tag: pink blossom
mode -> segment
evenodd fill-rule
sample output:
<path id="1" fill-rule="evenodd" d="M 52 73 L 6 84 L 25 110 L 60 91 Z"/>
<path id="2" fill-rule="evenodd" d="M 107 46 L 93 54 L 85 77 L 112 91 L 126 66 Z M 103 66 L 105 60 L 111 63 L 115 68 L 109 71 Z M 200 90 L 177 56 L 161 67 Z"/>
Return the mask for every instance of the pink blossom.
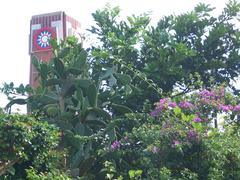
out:
<path id="1" fill-rule="evenodd" d="M 202 119 L 198 117 L 196 117 L 192 120 L 197 123 L 199 122 L 202 122 Z"/>
<path id="2" fill-rule="evenodd" d="M 187 135 L 188 138 L 193 139 L 191 138 L 196 138 L 197 136 L 197 132 L 194 130 L 190 130 Z"/>
<path id="3" fill-rule="evenodd" d="M 172 147 L 175 147 L 179 145 L 180 143 L 180 141 L 176 140 L 174 140 L 172 144 Z"/>
<path id="4" fill-rule="evenodd" d="M 179 103 L 179 107 L 183 109 L 189 109 L 194 107 L 192 103 L 185 101 L 183 101 Z"/>
<path id="5" fill-rule="evenodd" d="M 201 97 L 206 98 L 215 97 L 215 93 L 211 91 L 205 90 L 204 90 L 199 93 Z"/>
<path id="6" fill-rule="evenodd" d="M 155 110 L 153 111 L 149 114 L 153 117 L 157 117 L 159 112 L 160 111 Z"/>
<path id="7" fill-rule="evenodd" d="M 169 102 L 168 105 L 169 107 L 174 108 L 177 106 L 176 102 Z"/>
<path id="8" fill-rule="evenodd" d="M 239 112 L 240 110 L 240 105 L 236 105 L 233 109 L 234 111 Z"/>
<path id="9" fill-rule="evenodd" d="M 220 108 L 219 106 L 220 110 L 221 110 L 225 112 L 227 112 L 233 109 L 233 106 L 229 105 L 220 104 Z"/>
<path id="10" fill-rule="evenodd" d="M 168 99 L 166 98 L 161 99 L 159 101 L 160 105 L 163 105 L 167 103 L 168 101 Z"/>
<path id="11" fill-rule="evenodd" d="M 166 98 L 162 98 L 164 99 L 160 99 L 159 103 L 157 103 L 157 108 L 162 110 L 167 108 L 168 106 L 168 102 L 170 101 Z"/>
<path id="12" fill-rule="evenodd" d="M 225 89 L 223 87 L 220 91 L 220 96 L 224 97 L 225 93 Z"/>
<path id="13" fill-rule="evenodd" d="M 118 147 L 119 149 L 121 145 L 120 141 L 116 140 L 111 144 L 111 149 L 114 150 L 118 149 Z"/>
<path id="14" fill-rule="evenodd" d="M 161 112 L 163 110 L 168 108 L 168 104 L 169 100 L 166 98 L 162 98 L 164 99 L 160 99 L 158 103 L 156 103 L 157 106 L 155 110 L 150 113 L 152 117 L 154 117 L 158 116 L 159 112 Z"/>

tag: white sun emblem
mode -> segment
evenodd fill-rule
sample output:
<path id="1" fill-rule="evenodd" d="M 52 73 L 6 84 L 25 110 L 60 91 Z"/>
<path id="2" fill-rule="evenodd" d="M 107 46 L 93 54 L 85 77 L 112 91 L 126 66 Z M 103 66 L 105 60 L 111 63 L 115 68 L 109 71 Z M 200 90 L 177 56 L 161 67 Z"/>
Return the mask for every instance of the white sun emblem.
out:
<path id="1" fill-rule="evenodd" d="M 51 37 L 52 34 L 49 32 L 45 30 L 43 31 L 38 35 L 37 42 L 40 47 L 45 48 L 49 46 L 50 46 L 49 41 Z"/>

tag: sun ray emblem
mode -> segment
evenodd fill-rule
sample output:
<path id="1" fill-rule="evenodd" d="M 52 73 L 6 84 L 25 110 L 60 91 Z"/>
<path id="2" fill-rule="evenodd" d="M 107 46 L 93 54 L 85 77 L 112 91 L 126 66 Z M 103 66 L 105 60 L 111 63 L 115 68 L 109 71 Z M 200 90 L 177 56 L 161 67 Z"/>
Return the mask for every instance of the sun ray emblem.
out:
<path id="1" fill-rule="evenodd" d="M 50 46 L 49 41 L 52 35 L 52 33 L 51 33 L 46 30 L 43 31 L 38 35 L 37 42 L 40 47 L 45 48 L 49 46 Z"/>
<path id="2" fill-rule="evenodd" d="M 35 31 L 34 34 L 34 47 L 35 51 L 41 50 L 39 51 L 50 50 L 52 48 L 50 42 L 49 42 L 51 38 L 56 38 L 56 32 L 54 31 L 57 31 L 53 28 L 47 27 L 45 27 Z"/>

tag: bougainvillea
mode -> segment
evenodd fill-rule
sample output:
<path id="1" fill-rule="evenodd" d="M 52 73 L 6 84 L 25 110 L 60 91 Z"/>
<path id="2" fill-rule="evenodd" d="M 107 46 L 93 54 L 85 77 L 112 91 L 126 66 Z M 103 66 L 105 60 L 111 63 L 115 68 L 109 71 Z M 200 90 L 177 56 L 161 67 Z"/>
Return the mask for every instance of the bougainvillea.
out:
<path id="1" fill-rule="evenodd" d="M 240 160 L 238 151 L 239 145 L 234 143 L 230 148 L 231 142 L 223 141 L 219 137 L 228 139 L 232 139 L 233 142 L 237 142 L 238 137 L 233 136 L 232 124 L 236 122 L 237 116 L 240 111 L 240 104 L 237 103 L 237 99 L 230 92 L 225 92 L 224 88 L 221 87 L 216 89 L 200 91 L 174 99 L 168 98 L 161 98 L 155 105 L 155 109 L 147 116 L 141 116 L 136 114 L 128 115 L 130 117 L 124 120 L 126 130 L 120 132 L 118 139 L 109 144 L 108 153 L 107 157 L 111 157 L 113 163 L 116 164 L 116 172 L 114 177 L 122 176 L 128 178 L 125 174 L 132 169 L 139 169 L 143 170 L 141 177 L 149 179 L 155 179 L 167 177 L 169 179 L 210 179 L 213 177 L 232 177 L 234 176 L 239 177 L 237 174 L 240 170 L 236 165 Z M 166 177 L 159 169 L 163 169 L 170 173 Z M 221 129 L 214 126 L 216 120 Z M 237 162 L 229 164 L 232 158 Z M 126 125 L 132 121 L 133 126 Z M 225 147 L 220 147 L 220 144 L 225 144 Z M 225 118 L 220 119 L 219 115 Z"/>

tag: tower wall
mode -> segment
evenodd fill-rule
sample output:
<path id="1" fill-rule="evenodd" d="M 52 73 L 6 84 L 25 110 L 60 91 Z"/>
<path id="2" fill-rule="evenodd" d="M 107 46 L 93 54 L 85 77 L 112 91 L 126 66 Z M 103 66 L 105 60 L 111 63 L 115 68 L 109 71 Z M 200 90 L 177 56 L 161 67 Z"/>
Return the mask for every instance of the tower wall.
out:
<path id="1" fill-rule="evenodd" d="M 29 46 L 29 50 L 30 58 L 36 57 L 38 59 L 42 61 L 47 62 L 52 58 L 53 54 L 51 45 L 49 44 L 49 40 L 50 38 L 54 38 L 56 39 L 58 43 L 65 39 L 68 36 L 78 36 L 81 30 L 81 27 L 79 22 L 73 18 L 65 14 L 65 12 L 61 11 L 60 12 L 56 12 L 38 15 L 32 16 L 30 23 L 30 31 L 29 40 L 30 38 Z M 29 83 L 33 88 L 37 87 L 39 82 L 38 77 L 38 73 L 32 64 L 30 62 L 30 79 Z"/>

